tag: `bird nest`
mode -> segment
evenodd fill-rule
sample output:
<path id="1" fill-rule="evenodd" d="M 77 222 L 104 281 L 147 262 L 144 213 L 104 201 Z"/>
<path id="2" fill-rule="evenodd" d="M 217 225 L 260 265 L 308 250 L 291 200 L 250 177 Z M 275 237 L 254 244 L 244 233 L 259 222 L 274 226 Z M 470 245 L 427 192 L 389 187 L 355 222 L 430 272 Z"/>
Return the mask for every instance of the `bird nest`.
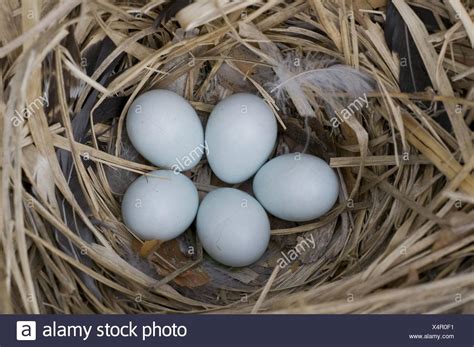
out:
<path id="1" fill-rule="evenodd" d="M 408 5 L 404 0 L 260 1 L 139 1 L 25 0 L 0 2 L 1 64 L 2 167 L 0 263 L 0 312 L 33 313 L 150 313 L 154 312 L 297 313 L 340 313 L 473 312 L 473 291 L 474 192 L 472 126 L 474 115 L 472 10 L 458 1 L 417 1 Z M 279 123 L 279 134 L 274 156 L 290 152 L 306 152 L 323 158 L 337 171 L 342 187 L 338 202 L 324 217 L 305 223 L 288 222 L 270 217 L 272 233 L 269 249 L 257 263 L 243 268 L 229 268 L 212 261 L 202 249 L 193 226 L 177 239 L 158 245 L 142 242 L 122 222 L 120 204 L 125 189 L 136 177 L 156 169 L 131 147 L 124 128 L 127 110 L 136 96 L 148 89 L 171 89 L 189 100 L 204 123 L 215 104 L 229 94 L 245 91 L 262 96 L 272 108 Z M 197 186 L 201 196 L 222 185 L 204 160 L 186 174 Z M 423 24 L 412 5 L 428 10 L 439 27 L 433 31 Z M 413 73 L 419 73 L 431 84 L 419 91 Z M 393 37 L 387 37 L 388 21 L 399 20 Z M 406 57 L 394 46 L 403 41 L 411 52 Z M 409 65 L 412 79 L 402 80 L 405 64 Z M 251 184 L 245 181 L 236 187 L 251 193 Z M 419 67 L 410 59 L 422 59 Z"/>

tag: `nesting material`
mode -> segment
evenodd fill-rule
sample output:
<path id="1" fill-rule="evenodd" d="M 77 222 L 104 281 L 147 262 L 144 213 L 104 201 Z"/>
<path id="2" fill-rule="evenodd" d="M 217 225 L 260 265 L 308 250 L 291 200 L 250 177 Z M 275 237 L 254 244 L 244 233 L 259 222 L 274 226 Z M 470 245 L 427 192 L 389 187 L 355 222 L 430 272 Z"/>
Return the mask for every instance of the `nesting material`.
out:
<path id="1" fill-rule="evenodd" d="M 281 313 L 473 313 L 474 163 L 472 130 L 474 115 L 472 11 L 464 1 L 418 0 L 416 5 L 432 12 L 439 29 L 430 32 L 405 0 L 267 1 L 177 1 L 178 7 L 170 8 L 170 2 L 114 1 L 0 1 L 0 129 L 2 133 L 0 221 L 0 312 L 31 313 L 166 313 L 170 312 Z M 137 177 L 158 170 L 131 147 L 126 130 L 127 113 L 136 97 L 151 89 L 172 89 L 191 104 L 204 127 L 217 102 L 235 93 L 249 92 L 264 98 L 279 128 L 273 156 L 300 152 L 324 158 L 336 173 L 341 190 L 337 202 L 327 213 L 316 219 L 298 223 L 269 216 L 271 235 L 267 249 L 255 264 L 231 269 L 207 257 L 194 224 L 177 238 L 158 244 L 145 244 L 125 226 L 120 207 L 126 187 Z M 400 83 L 400 67 L 409 58 L 391 50 L 384 36 L 388 5 L 398 12 L 410 47 L 415 47 L 425 68 L 427 89 L 410 92 Z M 197 188 L 200 197 L 230 186 L 211 173 L 205 156 L 189 170 L 182 170 Z M 251 179 L 235 187 L 253 196 Z M 444 113 L 449 127 L 436 120 Z"/>
<path id="2" fill-rule="evenodd" d="M 217 0 L 213 1 L 203 0 L 196 0 L 198 1 L 191 2 L 190 5 L 184 8 L 176 14 L 176 19 L 185 30 L 189 30 L 210 22 L 225 15 L 238 11 L 244 11 L 249 6 L 256 4 L 263 3 L 263 1 L 257 0 Z"/>

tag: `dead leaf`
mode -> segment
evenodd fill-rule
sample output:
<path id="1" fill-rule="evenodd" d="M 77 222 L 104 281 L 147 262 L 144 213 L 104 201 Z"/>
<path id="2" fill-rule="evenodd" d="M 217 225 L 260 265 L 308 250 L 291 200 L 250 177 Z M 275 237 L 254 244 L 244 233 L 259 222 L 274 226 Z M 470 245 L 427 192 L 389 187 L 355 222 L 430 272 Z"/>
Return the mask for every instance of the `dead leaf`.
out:
<path id="1" fill-rule="evenodd" d="M 169 275 L 178 270 L 188 265 L 192 261 L 182 253 L 179 243 L 175 238 L 162 244 L 157 251 L 160 257 L 156 261 L 157 270 L 161 276 L 165 276 Z M 192 288 L 204 285 L 209 282 L 209 277 L 205 271 L 199 266 L 197 266 L 185 271 L 172 280 L 180 286 Z M 160 258 L 164 259 L 166 261 L 162 261 Z"/>

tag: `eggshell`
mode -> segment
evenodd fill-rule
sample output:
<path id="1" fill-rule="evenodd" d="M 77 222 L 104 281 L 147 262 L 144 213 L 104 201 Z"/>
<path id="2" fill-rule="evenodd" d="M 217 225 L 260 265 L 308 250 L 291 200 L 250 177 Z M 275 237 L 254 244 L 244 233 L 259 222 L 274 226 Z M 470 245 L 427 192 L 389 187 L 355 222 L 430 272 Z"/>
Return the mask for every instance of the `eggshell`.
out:
<path id="1" fill-rule="evenodd" d="M 141 95 L 133 102 L 128 111 L 126 122 L 127 132 L 132 144 L 142 156 L 157 166 L 173 170 L 177 172 L 189 170 L 197 164 L 206 150 L 202 124 L 193 107 L 182 96 L 167 90 L 151 90 Z"/>
<path id="2" fill-rule="evenodd" d="M 245 93 L 240 93 L 229 96 L 216 105 L 209 117 L 206 127 L 205 137 L 208 148 L 208 161 L 214 174 L 222 181 L 233 184 L 242 182 L 253 176 L 269 157 L 275 145 L 277 134 L 277 123 L 270 107 L 260 98 L 254 95 Z"/>
<path id="3" fill-rule="evenodd" d="M 263 254 L 268 246 L 270 235 L 270 226 L 267 214 L 261 205 L 253 197 L 246 193 L 232 188 L 220 188 L 209 193 L 201 203 L 196 220 L 197 232 L 203 247 L 210 256 L 221 263 L 230 266 L 238 267 L 250 265 L 259 259 Z"/>
<path id="4" fill-rule="evenodd" d="M 256 198 L 268 212 L 279 218 L 290 221 L 307 221 L 320 217 L 330 210 L 338 198 L 339 188 L 339 182 L 335 173 L 326 162 L 319 158 L 311 155 L 298 153 L 291 153 L 274 158 L 265 164 L 256 174 L 253 183 L 253 188 Z"/>
<path id="5" fill-rule="evenodd" d="M 199 202 L 198 193 L 196 188 L 190 179 L 183 175 L 169 170 L 159 170 L 151 172 L 148 176 L 142 176 L 133 182 L 125 193 L 122 203 L 122 214 L 124 222 L 136 235 L 145 240 L 159 240 L 166 241 L 175 238 L 187 229 L 193 221 L 196 215 Z"/>

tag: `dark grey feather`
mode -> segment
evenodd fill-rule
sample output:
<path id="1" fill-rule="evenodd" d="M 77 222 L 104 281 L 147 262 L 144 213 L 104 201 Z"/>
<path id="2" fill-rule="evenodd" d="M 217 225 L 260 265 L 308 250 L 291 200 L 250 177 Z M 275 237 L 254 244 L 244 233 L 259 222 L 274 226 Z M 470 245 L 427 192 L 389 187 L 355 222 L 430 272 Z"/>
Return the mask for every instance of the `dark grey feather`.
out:
<path id="1" fill-rule="evenodd" d="M 116 96 L 107 98 L 94 110 L 93 114 L 93 118 L 95 123 L 104 123 L 114 118 L 119 117 L 129 97 L 123 96 Z"/>
<path id="2" fill-rule="evenodd" d="M 123 195 L 128 187 L 139 175 L 135 172 L 119 168 L 109 166 L 105 166 L 104 170 L 111 190 L 113 194 L 119 195 Z M 119 157 L 131 161 L 141 163 L 145 163 L 144 159 L 136 150 L 131 143 L 125 131 L 122 136 Z M 110 146 L 109 153 L 114 153 L 116 149 L 112 146 Z M 111 144 L 114 144 L 114 141 L 111 141 Z"/>
<path id="3" fill-rule="evenodd" d="M 70 152 L 61 149 L 57 151 L 59 163 L 71 190 L 81 208 L 89 215 L 90 209 L 79 181 L 73 159 Z M 74 140 L 83 144 L 87 133 L 90 128 L 89 119 L 89 115 L 94 105 L 97 101 L 98 91 L 94 90 L 89 93 L 80 112 L 74 116 L 71 122 Z M 85 224 L 76 214 L 64 197 L 60 197 L 60 206 L 62 217 L 65 223 L 69 228 L 77 233 L 85 242 L 90 243 L 95 242 L 94 237 L 91 232 Z M 56 229 L 55 234 L 56 239 L 62 250 L 88 266 L 92 267 L 94 265 L 88 256 L 75 247 L 68 238 Z M 90 76 L 100 64 L 115 48 L 110 39 L 106 38 L 102 42 L 96 54 L 91 54 L 89 57 Z M 124 55 L 120 55 L 107 68 L 101 76 L 98 82 L 102 85 L 106 85 L 111 81 L 113 72 L 121 60 Z M 96 284 L 94 279 L 82 272 L 78 271 L 80 277 L 97 298 L 101 298 L 100 292 Z M 91 163 L 87 161 L 82 161 L 86 167 Z"/>
<path id="4" fill-rule="evenodd" d="M 400 61 L 399 84 L 401 92 L 410 93 L 422 92 L 427 88 L 432 86 L 430 78 L 418 49 L 408 28 L 401 15 L 390 0 L 387 7 L 385 27 L 384 29 L 385 39 L 390 49 L 398 54 Z M 440 30 L 438 23 L 434 15 L 430 10 L 420 7 L 412 6 L 413 10 L 420 18 L 427 28 L 428 32 L 433 33 Z M 452 128 L 449 119 L 446 113 L 443 109 L 441 103 L 437 103 L 435 108 L 441 110 L 434 113 L 434 119 L 444 128 L 449 132 Z M 428 111 L 432 106 L 429 102 L 419 103 L 419 106 Z"/>
<path id="5" fill-rule="evenodd" d="M 179 11 L 186 7 L 194 1 L 192 0 L 172 0 L 166 4 L 163 9 L 160 13 L 155 20 L 153 24 L 154 27 L 157 28 L 164 22 L 166 22 L 176 15 Z"/>

